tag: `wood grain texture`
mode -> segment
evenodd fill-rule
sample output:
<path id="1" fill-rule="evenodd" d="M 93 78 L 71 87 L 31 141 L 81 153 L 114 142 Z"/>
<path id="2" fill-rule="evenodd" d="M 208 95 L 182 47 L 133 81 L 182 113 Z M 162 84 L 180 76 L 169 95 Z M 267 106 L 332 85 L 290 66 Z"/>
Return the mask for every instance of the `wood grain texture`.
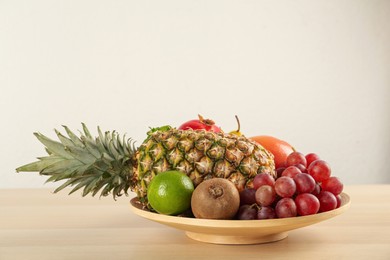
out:
<path id="1" fill-rule="evenodd" d="M 68 196 L 66 192 L 52 194 L 50 189 L 0 189 L 0 259 L 133 259 L 176 259 L 180 258 L 191 259 L 256 259 L 268 257 L 282 259 L 390 259 L 390 185 L 360 185 L 346 187 L 345 191 L 351 198 L 351 208 L 341 215 L 317 224 L 291 231 L 286 239 L 277 242 L 257 245 L 214 245 L 195 241 L 187 237 L 184 232 L 144 219 L 134 214 L 129 207 L 129 197 L 122 197 L 115 201 L 110 197 L 103 198 L 83 197 L 78 193 Z"/>

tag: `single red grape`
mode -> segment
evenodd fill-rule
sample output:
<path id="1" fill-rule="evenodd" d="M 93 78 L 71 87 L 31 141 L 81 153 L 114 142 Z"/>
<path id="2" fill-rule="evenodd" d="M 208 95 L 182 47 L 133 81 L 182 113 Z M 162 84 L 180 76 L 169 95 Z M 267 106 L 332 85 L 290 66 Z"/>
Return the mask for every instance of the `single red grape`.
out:
<path id="1" fill-rule="evenodd" d="M 294 165 L 296 167 L 299 169 L 300 169 L 301 172 L 306 173 L 307 173 L 307 169 L 304 165 L 300 164 Z"/>
<path id="2" fill-rule="evenodd" d="M 251 205 L 255 203 L 256 203 L 255 195 L 256 191 L 254 188 L 247 188 L 240 191 L 240 205 L 246 205 L 244 204 Z"/>
<path id="3" fill-rule="evenodd" d="M 300 169 L 298 167 L 294 166 L 290 166 L 288 167 L 282 172 L 282 176 L 285 176 L 293 178 L 293 177 L 299 173 L 302 173 Z"/>
<path id="4" fill-rule="evenodd" d="M 289 198 L 283 198 L 277 202 L 275 209 L 275 212 L 278 218 L 284 218 L 293 217 L 297 216 L 297 208 L 295 203 L 293 199 Z"/>
<path id="5" fill-rule="evenodd" d="M 293 178 L 297 187 L 297 193 L 311 193 L 314 189 L 316 186 L 316 182 L 312 176 L 306 173 L 299 173 Z"/>
<path id="6" fill-rule="evenodd" d="M 269 206 L 274 202 L 276 198 L 276 194 L 273 186 L 265 185 L 264 185 L 260 187 L 260 188 L 256 190 L 255 197 L 256 201 L 259 206 Z"/>
<path id="7" fill-rule="evenodd" d="M 276 214 L 274 209 L 271 207 L 264 207 L 264 206 L 260 208 L 257 213 L 257 219 L 272 219 L 276 218 Z"/>
<path id="8" fill-rule="evenodd" d="M 334 176 L 330 177 L 321 183 L 322 190 L 329 191 L 335 195 L 339 195 L 343 190 L 343 184 L 340 180 L 340 179 Z"/>
<path id="9" fill-rule="evenodd" d="M 334 194 L 328 191 L 321 191 L 317 197 L 319 199 L 320 203 L 320 207 L 319 212 L 324 212 L 332 210 L 336 208 L 337 206 L 337 200 Z"/>
<path id="10" fill-rule="evenodd" d="M 274 186 L 275 180 L 270 174 L 262 173 L 260 173 L 255 176 L 253 180 L 253 186 L 256 190 L 263 185 L 267 185 Z"/>
<path id="11" fill-rule="evenodd" d="M 296 185 L 293 179 L 289 177 L 283 176 L 279 178 L 275 181 L 274 189 L 275 187 L 276 194 L 280 196 L 280 197 L 287 198 L 291 197 L 295 194 L 296 190 Z"/>
<path id="12" fill-rule="evenodd" d="M 309 167 L 312 162 L 316 160 L 319 160 L 320 158 L 317 154 L 313 153 L 310 153 L 305 156 L 307 163 L 307 167 Z"/>
<path id="13" fill-rule="evenodd" d="M 239 209 L 236 218 L 240 220 L 252 220 L 257 218 L 257 207 L 256 207 L 252 205 L 241 205 Z"/>
<path id="14" fill-rule="evenodd" d="M 342 202 L 341 197 L 341 195 L 337 195 L 335 196 L 337 201 L 337 205 L 336 208 L 339 208 L 340 207 Z"/>
<path id="15" fill-rule="evenodd" d="M 318 182 L 322 182 L 326 180 L 330 177 L 331 173 L 331 169 L 328 163 L 322 160 L 317 160 L 313 162 L 312 162 L 308 168 L 308 173 Z"/>
<path id="16" fill-rule="evenodd" d="M 295 203 L 297 208 L 297 211 L 298 215 L 303 216 L 315 214 L 319 211 L 320 206 L 320 202 L 318 198 L 312 194 L 308 193 L 303 193 L 298 195 L 295 199 Z"/>
<path id="17" fill-rule="evenodd" d="M 306 167 L 307 166 L 307 162 L 305 157 L 302 153 L 298 152 L 294 152 L 290 154 L 289 154 L 286 160 L 286 164 L 287 166 L 291 166 L 299 164 L 301 164 Z"/>

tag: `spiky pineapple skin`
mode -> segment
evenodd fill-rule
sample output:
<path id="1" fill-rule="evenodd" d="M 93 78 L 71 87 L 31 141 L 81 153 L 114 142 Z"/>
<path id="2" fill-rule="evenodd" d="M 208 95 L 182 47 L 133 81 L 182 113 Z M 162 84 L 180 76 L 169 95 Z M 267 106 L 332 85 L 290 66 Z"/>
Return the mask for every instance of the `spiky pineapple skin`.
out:
<path id="1" fill-rule="evenodd" d="M 266 173 L 276 177 L 273 155 L 261 146 L 243 136 L 239 136 L 221 133 L 208 132 L 203 130 L 180 130 L 173 128 L 163 131 L 158 130 L 149 134 L 147 138 L 136 151 L 135 158 L 136 163 L 133 170 L 135 184 L 133 188 L 141 202 L 147 203 L 147 188 L 152 178 L 158 173 L 169 170 L 176 170 L 181 171 L 188 175 L 196 186 L 204 180 L 212 178 L 224 178 L 233 182 L 239 190 L 253 186 L 253 178 L 260 173 Z"/>

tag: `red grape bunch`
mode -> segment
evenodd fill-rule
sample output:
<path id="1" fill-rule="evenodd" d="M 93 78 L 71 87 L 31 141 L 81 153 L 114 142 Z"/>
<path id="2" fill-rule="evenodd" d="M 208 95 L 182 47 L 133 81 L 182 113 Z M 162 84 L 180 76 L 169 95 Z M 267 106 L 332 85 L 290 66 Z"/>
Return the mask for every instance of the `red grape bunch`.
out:
<path id="1" fill-rule="evenodd" d="M 286 167 L 277 169 L 278 174 L 276 180 L 268 174 L 263 173 L 256 175 L 253 181 L 253 188 L 246 188 L 240 192 L 240 208 L 237 214 L 236 218 L 240 220 L 264 219 L 283 218 L 311 215 L 332 210 L 341 206 L 341 197 L 340 195 L 343 190 L 343 184 L 338 177 L 331 176 L 331 168 L 327 162 L 323 160 L 315 153 L 310 153 L 306 155 L 295 151 L 288 156 L 286 162 Z"/>

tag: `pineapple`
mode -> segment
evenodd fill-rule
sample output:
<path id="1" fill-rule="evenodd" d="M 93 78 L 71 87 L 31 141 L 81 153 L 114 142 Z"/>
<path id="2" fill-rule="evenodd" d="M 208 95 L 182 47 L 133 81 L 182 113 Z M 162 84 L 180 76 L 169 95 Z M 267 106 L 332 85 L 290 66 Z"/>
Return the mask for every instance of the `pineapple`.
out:
<path id="1" fill-rule="evenodd" d="M 239 190 L 253 186 L 253 177 L 259 173 L 266 173 L 276 177 L 273 156 L 260 145 L 241 136 L 195 130 L 180 130 L 167 126 L 150 129 L 145 140 L 137 149 L 131 138 L 120 137 L 116 131 L 102 133 L 98 126 L 98 137 L 93 138 L 86 126 L 82 123 L 83 131 L 78 138 L 68 127 L 64 126 L 67 136 L 55 130 L 60 142 L 51 139 L 39 133 L 33 133 L 45 147 L 48 155 L 44 157 L 39 157 L 37 161 L 17 168 L 16 172 L 38 172 L 49 177 L 46 182 L 54 182 L 67 180 L 53 192 L 57 192 L 68 186 L 73 186 L 71 193 L 83 188 L 82 196 L 90 193 L 94 196 L 100 191 L 100 196 L 106 196 L 112 193 L 114 198 L 123 194 L 127 194 L 129 189 L 135 192 L 141 203 L 146 207 L 147 203 L 147 188 L 152 178 L 158 173 L 169 170 L 178 170 L 187 174 L 196 186 L 203 181 L 210 178 L 225 178 L 234 183 Z"/>

